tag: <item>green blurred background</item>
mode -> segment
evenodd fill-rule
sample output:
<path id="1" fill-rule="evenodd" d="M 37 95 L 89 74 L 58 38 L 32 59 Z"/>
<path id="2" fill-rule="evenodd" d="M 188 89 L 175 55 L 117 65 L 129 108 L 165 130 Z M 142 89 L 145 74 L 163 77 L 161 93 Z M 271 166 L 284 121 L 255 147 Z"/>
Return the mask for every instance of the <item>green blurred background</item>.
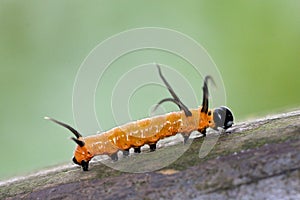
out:
<path id="1" fill-rule="evenodd" d="M 290 0 L 213 1 L 209 0 L 180 1 L 145 1 L 137 0 L 127 1 L 59 1 L 44 1 L 30 0 L 26 1 L 0 0 L 0 7 L 0 142 L 1 161 L 0 170 L 0 179 L 31 172 L 49 166 L 70 162 L 75 144 L 67 139 L 70 135 L 67 131 L 47 121 L 43 120 L 43 116 L 49 115 L 74 125 L 72 109 L 72 94 L 74 81 L 80 65 L 91 50 L 98 44 L 109 37 L 120 32 L 133 28 L 154 26 L 173 29 L 188 35 L 204 46 L 217 65 L 223 78 L 227 94 L 227 104 L 234 112 L 237 121 L 245 120 L 250 117 L 261 116 L 299 107 L 300 99 L 299 87 L 300 83 L 300 55 L 300 1 Z M 110 122 L 108 118 L 106 127 L 110 127 Z"/>

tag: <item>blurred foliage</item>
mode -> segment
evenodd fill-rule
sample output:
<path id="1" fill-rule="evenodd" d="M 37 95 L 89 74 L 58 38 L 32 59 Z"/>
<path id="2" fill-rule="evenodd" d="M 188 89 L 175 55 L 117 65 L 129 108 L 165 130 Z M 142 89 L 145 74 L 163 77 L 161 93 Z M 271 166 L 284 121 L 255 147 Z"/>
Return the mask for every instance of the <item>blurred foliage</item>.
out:
<path id="1" fill-rule="evenodd" d="M 67 131 L 46 121 L 42 117 L 48 115 L 64 121 L 74 125 L 72 114 L 72 91 L 77 71 L 84 59 L 95 46 L 112 35 L 132 28 L 153 26 L 173 29 L 188 35 L 204 46 L 217 65 L 223 78 L 226 89 L 228 106 L 233 110 L 238 121 L 254 116 L 260 116 L 273 112 L 278 112 L 286 109 L 298 107 L 300 100 L 299 88 L 300 60 L 300 1 L 293 0 L 237 1 L 197 1 L 142 1 L 138 0 L 126 1 L 44 1 L 30 0 L 26 1 L 0 0 L 0 108 L 1 160 L 0 175 L 1 179 L 60 163 L 64 163 L 70 159 L 75 145 L 67 139 L 70 135 Z"/>

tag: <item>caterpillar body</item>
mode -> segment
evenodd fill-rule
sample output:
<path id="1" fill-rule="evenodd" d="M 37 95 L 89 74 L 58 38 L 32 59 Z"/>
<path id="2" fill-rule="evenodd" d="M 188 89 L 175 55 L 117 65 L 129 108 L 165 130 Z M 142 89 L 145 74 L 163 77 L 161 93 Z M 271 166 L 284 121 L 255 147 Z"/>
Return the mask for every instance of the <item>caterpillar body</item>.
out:
<path id="1" fill-rule="evenodd" d="M 185 143 L 192 131 L 200 131 L 205 137 L 206 133 L 206 129 L 210 127 L 217 130 L 219 127 L 225 129 L 231 127 L 233 123 L 233 116 L 231 111 L 227 107 L 222 106 L 213 110 L 208 109 L 208 90 L 207 83 L 209 79 L 213 79 L 209 76 L 205 77 L 203 88 L 203 103 L 199 108 L 193 109 L 189 109 L 183 104 L 165 78 L 162 73 L 159 65 L 157 65 L 160 76 L 173 98 L 166 98 L 160 101 L 154 109 L 154 110 L 161 104 L 168 101 L 175 103 L 180 109 L 180 111 L 168 113 L 169 114 L 156 116 L 151 118 L 147 118 L 116 127 L 105 132 L 91 136 L 83 137 L 80 133 L 70 126 L 52 118 L 44 117 L 70 130 L 77 138 L 72 137 L 71 139 L 77 143 L 77 146 L 74 153 L 73 162 L 76 164 L 81 165 L 84 171 L 88 171 L 89 162 L 95 155 L 109 155 L 114 160 L 118 160 L 117 151 L 123 151 L 123 155 L 129 155 L 129 149 L 134 147 L 134 152 L 139 153 L 141 152 L 140 147 L 146 144 L 150 146 L 150 151 L 155 151 L 157 142 L 161 139 L 181 133 L 184 138 Z"/>

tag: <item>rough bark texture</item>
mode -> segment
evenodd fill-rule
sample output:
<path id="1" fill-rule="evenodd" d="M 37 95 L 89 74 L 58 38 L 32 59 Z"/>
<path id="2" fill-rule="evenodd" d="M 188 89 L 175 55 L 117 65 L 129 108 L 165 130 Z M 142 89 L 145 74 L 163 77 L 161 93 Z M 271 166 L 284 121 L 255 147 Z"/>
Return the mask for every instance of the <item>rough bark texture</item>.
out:
<path id="1" fill-rule="evenodd" d="M 99 162 L 92 163 L 89 172 L 82 172 L 80 168 L 71 165 L 61 166 L 54 169 L 45 170 L 29 176 L 6 181 L 0 183 L 0 199 L 79 199 L 190 199 L 300 199 L 300 110 L 288 113 L 272 116 L 257 120 L 240 123 L 234 126 L 229 133 L 222 133 L 208 155 L 203 158 L 199 158 L 199 149 L 205 139 L 201 137 L 193 140 L 189 146 L 179 143 L 171 145 L 166 145 L 155 152 L 150 152 L 146 150 L 139 155 L 133 155 L 128 158 L 121 159 L 116 163 L 123 168 L 129 167 L 131 170 L 146 171 L 162 163 L 161 158 L 165 156 L 170 157 L 180 153 L 182 149 L 188 147 L 181 157 L 163 169 L 150 172 L 138 173 L 128 173 L 115 170 Z M 109 161 L 105 161 L 109 166 L 117 165 Z M 215 132 L 207 135 L 209 139 Z"/>

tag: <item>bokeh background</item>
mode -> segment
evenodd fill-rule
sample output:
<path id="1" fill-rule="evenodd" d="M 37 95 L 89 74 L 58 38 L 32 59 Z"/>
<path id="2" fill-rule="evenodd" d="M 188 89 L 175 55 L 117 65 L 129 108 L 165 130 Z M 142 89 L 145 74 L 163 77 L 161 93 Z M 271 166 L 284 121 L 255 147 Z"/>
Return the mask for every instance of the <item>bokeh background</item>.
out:
<path id="1" fill-rule="evenodd" d="M 296 108 L 300 106 L 300 95 L 299 91 L 300 81 L 300 1 L 295 0 L 235 1 L 170 1 L 142 1 L 138 0 L 116 1 L 44 1 L 30 0 L 26 1 L 0 0 L 0 155 L 1 159 L 0 172 L 0 179 L 32 172 L 39 169 L 70 161 L 75 144 L 67 139 L 71 135 L 64 129 L 43 120 L 44 116 L 49 115 L 74 125 L 72 109 L 72 93 L 76 74 L 83 60 L 95 46 L 112 35 L 129 29 L 149 26 L 173 29 L 189 36 L 202 45 L 208 52 L 218 67 L 225 85 L 227 97 L 227 104 L 234 112 L 237 121 Z M 147 96 L 137 96 L 136 112 L 143 111 L 142 104 L 138 101 L 148 101 Z M 113 119 L 106 117 L 106 129 L 113 127 Z M 170 57 L 170 65 L 178 59 Z M 136 55 L 147 55 L 147 51 Z M 107 113 L 96 113 L 103 116 Z"/>

